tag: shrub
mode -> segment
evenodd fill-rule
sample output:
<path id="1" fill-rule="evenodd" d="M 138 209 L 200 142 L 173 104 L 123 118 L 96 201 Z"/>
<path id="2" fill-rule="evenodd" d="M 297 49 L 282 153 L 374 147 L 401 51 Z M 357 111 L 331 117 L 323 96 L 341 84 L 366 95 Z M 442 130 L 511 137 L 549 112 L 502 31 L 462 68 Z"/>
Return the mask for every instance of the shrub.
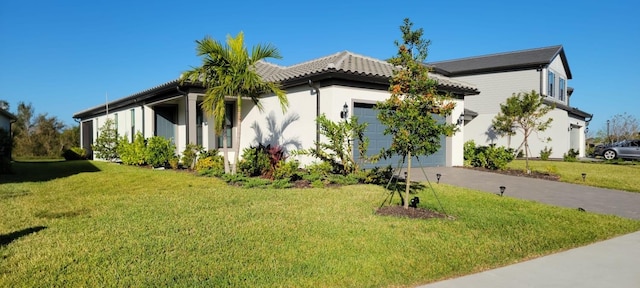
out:
<path id="1" fill-rule="evenodd" d="M 224 174 L 224 170 L 222 169 L 206 169 L 202 170 L 198 170 L 197 172 L 197 175 L 201 176 L 214 177 L 220 177 Z"/>
<path id="2" fill-rule="evenodd" d="M 68 161 L 79 160 L 86 160 L 86 152 L 83 148 L 77 147 L 71 147 L 70 149 L 66 149 L 62 154 L 63 158 Z"/>
<path id="3" fill-rule="evenodd" d="M 216 155 L 210 155 L 212 156 L 201 157 L 197 160 L 196 164 L 194 167 L 195 170 L 199 172 L 210 170 L 214 170 L 214 172 L 224 172 L 224 161 L 222 156 Z"/>
<path id="4" fill-rule="evenodd" d="M 348 175 L 336 174 L 332 174 L 327 179 L 330 184 L 349 185 L 353 185 L 358 183 L 358 179 L 354 176 L 350 174 Z"/>
<path id="5" fill-rule="evenodd" d="M 573 162 L 577 161 L 577 157 L 579 154 L 580 153 L 572 148 L 567 153 L 563 154 L 563 160 L 567 162 Z"/>
<path id="6" fill-rule="evenodd" d="M 158 136 L 155 136 L 148 139 L 147 145 L 146 162 L 150 165 L 154 167 L 162 167 L 166 165 L 171 158 L 175 157 L 175 147 L 171 141 L 171 140 Z"/>
<path id="7" fill-rule="evenodd" d="M 250 177 L 260 176 L 268 172 L 271 168 L 271 160 L 269 155 L 265 148 L 260 144 L 259 146 L 246 148 L 243 150 L 242 159 L 239 163 L 238 166 L 239 171 L 243 174 Z"/>
<path id="8" fill-rule="evenodd" d="M 196 163 L 196 159 L 198 155 L 203 153 L 203 147 L 200 145 L 193 144 L 189 143 L 186 147 L 182 154 L 182 158 L 181 159 L 184 167 L 188 169 L 192 169 L 194 168 Z"/>
<path id="9" fill-rule="evenodd" d="M 249 179 L 245 176 L 241 174 L 237 173 L 238 174 L 222 174 L 221 176 L 224 181 L 231 185 L 240 185 L 240 186 L 248 180 Z"/>
<path id="10" fill-rule="evenodd" d="M 314 188 L 323 188 L 325 187 L 325 183 L 321 180 L 319 179 L 311 182 L 311 186 Z"/>
<path id="11" fill-rule="evenodd" d="M 363 170 L 359 172 L 354 175 L 360 183 L 367 184 L 373 184 L 380 185 L 387 184 L 393 175 L 393 169 L 391 165 L 389 165 L 384 168 L 376 167 L 367 170 Z"/>
<path id="12" fill-rule="evenodd" d="M 295 181 L 301 179 L 301 173 L 299 169 L 299 163 L 296 159 L 291 161 L 280 161 L 277 165 L 275 169 L 273 174 L 273 178 L 277 180 L 282 180 Z"/>
<path id="13" fill-rule="evenodd" d="M 199 157 L 193 169 L 200 173 L 211 170 L 213 170 L 207 174 L 214 175 L 218 174 L 221 175 L 224 173 L 224 157 L 217 155 L 211 155 L 203 157 Z M 209 154 L 204 154 L 207 155 Z"/>
<path id="14" fill-rule="evenodd" d="M 170 169 L 174 169 L 174 170 L 179 168 L 179 158 L 176 156 L 175 156 L 168 160 L 169 166 L 172 168 Z"/>
<path id="15" fill-rule="evenodd" d="M 257 187 L 262 188 L 266 188 L 272 183 L 271 180 L 262 178 L 250 177 L 252 178 L 247 178 L 242 185 L 243 187 L 248 188 L 255 188 Z"/>
<path id="16" fill-rule="evenodd" d="M 540 159 L 545 161 L 549 159 L 549 158 L 552 153 L 552 148 L 548 148 L 546 145 L 544 149 L 540 151 Z"/>
<path id="17" fill-rule="evenodd" d="M 465 163 L 474 167 L 480 167 L 495 170 L 502 170 L 506 168 L 506 165 L 514 159 L 513 150 L 502 147 L 495 147 L 494 145 L 486 146 L 480 146 L 476 147 L 474 141 L 467 141 L 464 146 L 464 151 Z"/>
<path id="18" fill-rule="evenodd" d="M 319 162 L 315 162 L 305 167 L 310 174 L 315 174 L 319 175 L 323 177 L 327 177 L 328 175 L 332 174 L 333 167 L 330 163 L 323 161 Z"/>
<path id="19" fill-rule="evenodd" d="M 293 184 L 287 179 L 277 179 L 272 182 L 271 186 L 276 189 L 283 189 L 293 187 Z"/>
<path id="20" fill-rule="evenodd" d="M 485 154 L 487 161 L 487 165 L 484 167 L 493 170 L 504 170 L 509 162 L 513 161 L 514 157 L 512 151 L 503 147 L 495 147 L 491 146 L 486 149 Z"/>
<path id="21" fill-rule="evenodd" d="M 120 140 L 118 146 L 117 151 L 123 164 L 130 165 L 144 165 L 146 162 L 146 155 L 147 151 L 146 142 L 142 134 L 140 132 L 136 133 L 133 143 L 129 143 L 129 142 L 126 136 L 123 136 Z"/>
<path id="22" fill-rule="evenodd" d="M 474 158 L 476 154 L 476 150 L 475 152 L 476 147 L 475 142 L 472 140 L 465 142 L 463 148 L 464 162 L 464 166 L 472 166 L 471 162 Z"/>

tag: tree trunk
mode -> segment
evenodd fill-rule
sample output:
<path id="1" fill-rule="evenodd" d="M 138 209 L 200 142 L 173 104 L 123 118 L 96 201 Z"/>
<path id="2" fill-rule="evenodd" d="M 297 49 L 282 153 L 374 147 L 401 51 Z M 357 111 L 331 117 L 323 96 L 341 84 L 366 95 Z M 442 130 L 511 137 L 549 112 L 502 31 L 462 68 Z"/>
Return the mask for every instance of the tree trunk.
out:
<path id="1" fill-rule="evenodd" d="M 236 131 L 236 135 L 235 140 L 236 138 L 235 148 L 234 163 L 232 167 L 232 174 L 236 174 L 239 161 L 240 147 L 241 132 L 242 118 L 242 100 L 240 96 L 238 96 L 237 99 L 236 123 L 237 126 Z"/>
<path id="2" fill-rule="evenodd" d="M 228 147 L 227 142 L 228 144 L 227 130 L 226 123 L 223 123 L 222 138 L 223 144 L 222 142 L 223 152 L 223 157 L 225 174 L 227 174 L 230 172 L 228 152 Z"/>
<path id="3" fill-rule="evenodd" d="M 405 195 L 404 208 L 407 209 L 409 208 L 409 193 L 410 189 L 411 169 L 411 164 L 412 158 L 410 150 L 408 153 L 407 170 L 407 175 L 405 181 L 406 182 L 405 187 Z"/>
<path id="4" fill-rule="evenodd" d="M 529 174 L 530 174 L 529 163 L 529 151 L 528 138 L 529 134 L 527 129 L 525 129 L 524 132 L 524 139 L 525 153 L 526 173 Z"/>

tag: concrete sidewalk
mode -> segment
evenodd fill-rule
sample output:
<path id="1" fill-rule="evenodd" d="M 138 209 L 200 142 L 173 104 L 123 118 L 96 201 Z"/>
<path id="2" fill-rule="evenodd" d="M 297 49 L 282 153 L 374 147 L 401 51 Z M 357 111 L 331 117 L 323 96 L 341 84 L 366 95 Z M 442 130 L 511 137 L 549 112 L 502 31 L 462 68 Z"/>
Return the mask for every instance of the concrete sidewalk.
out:
<path id="1" fill-rule="evenodd" d="M 517 287 L 596 288 L 608 287 L 625 288 L 640 288 L 640 231 L 630 234 L 578 248 L 500 268 L 466 276 L 425 285 L 419 287 L 426 288 L 460 288 L 465 287 L 508 288 Z"/>
<path id="2" fill-rule="evenodd" d="M 470 287 L 492 288 L 511 287 L 569 287 L 590 288 L 603 287 L 640 288 L 640 231 L 630 234 L 604 241 L 508 266 L 483 272 L 421 286 L 427 288 Z M 456 167 L 433 167 L 425 169 L 426 177 L 420 168 L 412 169 L 412 178 L 418 181 L 425 181 L 427 176 L 432 183 L 436 182 L 436 174 L 441 174 L 440 182 L 492 193 L 499 193 L 499 186 L 507 187 L 504 196 L 532 200 L 553 205 L 572 208 L 582 208 L 590 212 L 615 215 L 640 220 L 640 193 L 622 191 L 537 179 L 500 174 Z"/>

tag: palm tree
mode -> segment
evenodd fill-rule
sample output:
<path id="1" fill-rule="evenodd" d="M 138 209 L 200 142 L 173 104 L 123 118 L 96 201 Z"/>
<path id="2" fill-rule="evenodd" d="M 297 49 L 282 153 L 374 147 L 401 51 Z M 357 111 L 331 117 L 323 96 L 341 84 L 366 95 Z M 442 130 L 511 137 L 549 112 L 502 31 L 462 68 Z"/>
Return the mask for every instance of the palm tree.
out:
<path id="1" fill-rule="evenodd" d="M 251 100 L 258 109 L 263 110 L 260 100 L 260 96 L 267 93 L 272 93 L 277 96 L 284 112 L 289 104 L 285 93 L 276 83 L 264 81 L 256 71 L 255 66 L 257 62 L 269 58 L 281 59 L 278 49 L 269 44 L 265 45 L 258 44 L 252 47 L 250 55 L 244 44 L 244 35 L 241 31 L 235 38 L 228 35 L 226 41 L 226 46 L 208 36 L 201 40 L 197 40 L 197 56 L 202 56 L 202 66 L 193 68 L 184 74 L 183 82 L 187 80 L 200 83 L 206 88 L 204 100 L 202 104 L 203 110 L 214 117 L 214 127 L 217 134 L 222 133 L 225 164 L 225 172 L 229 173 L 225 118 L 225 97 L 232 97 L 236 98 L 236 118 L 237 128 L 235 140 L 235 161 L 231 173 L 236 174 L 240 151 L 240 139 L 242 123 L 242 103 L 243 99 Z"/>

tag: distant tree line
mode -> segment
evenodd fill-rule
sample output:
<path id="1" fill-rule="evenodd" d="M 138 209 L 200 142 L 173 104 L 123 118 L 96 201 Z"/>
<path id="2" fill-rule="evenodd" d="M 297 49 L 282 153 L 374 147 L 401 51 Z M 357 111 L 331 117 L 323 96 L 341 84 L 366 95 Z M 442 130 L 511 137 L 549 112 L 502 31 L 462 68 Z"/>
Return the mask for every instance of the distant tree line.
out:
<path id="1" fill-rule="evenodd" d="M 31 103 L 18 102 L 17 112 L 13 112 L 17 119 L 12 125 L 12 157 L 17 158 L 59 158 L 66 149 L 79 146 L 80 138 L 79 125 L 67 126 L 55 116 L 50 116 L 46 113 L 41 113 L 36 115 L 35 110 Z M 5 101 L 0 99 L 0 103 L 5 110 L 9 111 L 9 104 Z"/>
<path id="2" fill-rule="evenodd" d="M 637 118 L 625 112 L 622 114 L 617 114 L 607 120 L 606 124 L 597 131 L 595 135 L 591 135 L 592 141 L 596 143 L 611 143 L 625 140 L 640 139 L 640 123 Z"/>

